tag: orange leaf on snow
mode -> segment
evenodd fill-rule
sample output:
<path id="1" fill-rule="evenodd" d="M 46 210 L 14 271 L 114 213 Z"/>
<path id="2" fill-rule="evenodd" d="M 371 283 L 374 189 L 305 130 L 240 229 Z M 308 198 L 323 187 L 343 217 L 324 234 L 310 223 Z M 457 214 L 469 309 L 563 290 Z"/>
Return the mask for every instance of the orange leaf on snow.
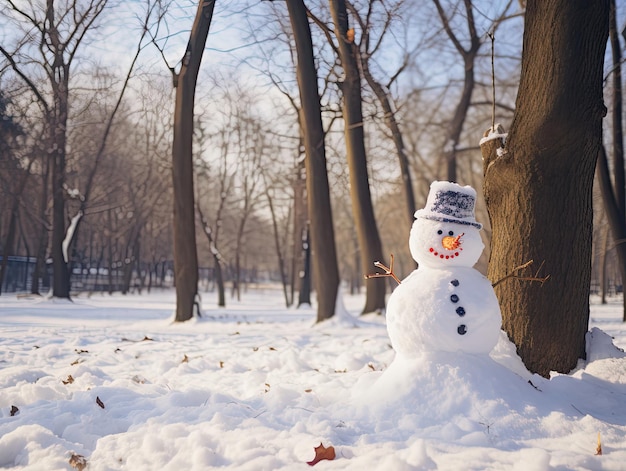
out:
<path id="1" fill-rule="evenodd" d="M 597 441 L 597 446 L 595 455 L 602 455 L 602 449 L 600 432 L 598 432 Z"/>
<path id="2" fill-rule="evenodd" d="M 325 448 L 321 442 L 319 446 L 314 448 L 315 452 L 315 458 L 311 461 L 307 462 L 308 465 L 313 466 L 320 461 L 325 460 L 334 460 L 336 456 L 335 452 L 334 447 L 330 446 Z"/>

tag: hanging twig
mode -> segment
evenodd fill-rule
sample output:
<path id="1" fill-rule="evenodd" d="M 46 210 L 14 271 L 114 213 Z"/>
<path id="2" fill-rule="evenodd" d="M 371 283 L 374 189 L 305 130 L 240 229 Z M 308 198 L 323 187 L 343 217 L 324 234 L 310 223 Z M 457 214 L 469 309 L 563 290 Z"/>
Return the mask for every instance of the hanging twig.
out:
<path id="1" fill-rule="evenodd" d="M 533 281 L 538 282 L 542 285 L 550 278 L 550 274 L 544 277 L 539 277 L 539 273 L 543 267 L 545 262 L 546 261 L 542 262 L 540 266 L 536 272 L 534 276 L 519 276 L 515 273 L 528 267 L 535 262 L 531 260 L 516 267 L 508 274 L 502 278 L 492 284 L 492 287 L 496 287 L 497 285 L 510 278 L 514 278 L 525 281 Z"/>
<path id="2" fill-rule="evenodd" d="M 491 55 L 492 89 L 492 126 L 491 128 L 494 133 L 495 131 L 495 110 L 496 104 L 495 81 L 495 68 L 494 64 L 495 46 L 495 34 L 492 32 L 488 32 L 487 34 L 491 40 L 491 44 L 492 46 L 491 51 Z"/>
<path id="3" fill-rule="evenodd" d="M 393 272 L 394 257 L 392 253 L 390 256 L 390 266 L 388 267 L 383 264 L 379 261 L 374 261 L 374 266 L 383 270 L 386 273 L 376 273 L 365 275 L 365 279 L 377 278 L 382 277 L 392 277 L 400 285 L 401 281 Z"/>

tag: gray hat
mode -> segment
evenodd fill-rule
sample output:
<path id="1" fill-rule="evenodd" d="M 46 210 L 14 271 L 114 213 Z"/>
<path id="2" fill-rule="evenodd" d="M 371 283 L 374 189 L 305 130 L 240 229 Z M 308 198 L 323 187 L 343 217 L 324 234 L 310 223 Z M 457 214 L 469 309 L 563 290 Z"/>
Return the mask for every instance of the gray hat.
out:
<path id="1" fill-rule="evenodd" d="M 418 218 L 469 225 L 482 229 L 482 225 L 475 220 L 474 211 L 476 196 L 476 192 L 471 186 L 461 186 L 455 183 L 444 181 L 434 181 L 431 185 L 425 208 L 416 211 L 414 216 Z"/>

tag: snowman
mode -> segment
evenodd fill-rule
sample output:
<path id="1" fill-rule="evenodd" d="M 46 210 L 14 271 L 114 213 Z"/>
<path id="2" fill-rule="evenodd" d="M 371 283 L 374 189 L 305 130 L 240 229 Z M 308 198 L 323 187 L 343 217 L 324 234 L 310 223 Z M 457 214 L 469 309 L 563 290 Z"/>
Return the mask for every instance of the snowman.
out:
<path id="1" fill-rule="evenodd" d="M 501 316 L 498 302 L 491 284 L 480 272 L 473 268 L 484 248 L 479 231 L 483 228 L 474 218 L 475 190 L 469 186 L 461 186 L 451 182 L 435 181 L 431 185 L 425 208 L 416 211 L 409 241 L 410 251 L 418 266 L 393 292 L 388 301 L 386 314 L 388 333 L 394 350 L 401 356 L 410 357 L 427 352 L 464 352 L 474 354 L 489 354 L 497 342 L 500 334 Z"/>

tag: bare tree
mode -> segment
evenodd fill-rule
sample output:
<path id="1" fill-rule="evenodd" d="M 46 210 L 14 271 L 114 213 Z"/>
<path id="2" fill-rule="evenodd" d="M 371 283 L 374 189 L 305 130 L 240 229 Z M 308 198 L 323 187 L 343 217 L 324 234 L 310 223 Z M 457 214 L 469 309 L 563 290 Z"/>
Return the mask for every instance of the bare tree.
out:
<path id="1" fill-rule="evenodd" d="M 381 50 L 384 38 L 391 29 L 398 5 L 389 6 L 384 2 L 380 2 L 384 23 L 380 26 L 381 30 L 375 40 L 372 37 L 372 30 L 375 26 L 372 18 L 376 2 L 369 2 L 366 12 L 362 15 L 352 3 L 348 1 L 347 5 L 352 15 L 359 24 L 363 36 L 358 42 L 357 52 L 362 73 L 367 83 L 374 93 L 382 108 L 384 121 L 389 130 L 398 157 L 407 217 L 410 225 L 413 221 L 416 209 L 414 192 L 409 161 L 406 151 L 403 136 L 398 122 L 397 115 L 390 89 L 393 84 L 410 62 L 411 58 L 409 52 L 404 52 L 403 60 L 398 69 L 394 71 L 385 84 L 375 77 L 370 66 L 371 59 L 377 52 Z"/>
<path id="2" fill-rule="evenodd" d="M 78 52 L 86 36 L 106 6 L 108 0 L 73 1 L 65 2 L 61 11 L 58 4 L 50 0 L 46 2 L 45 6 L 32 3 L 26 5 L 8 0 L 8 8 L 5 12 L 17 26 L 24 26 L 24 37 L 19 40 L 14 50 L 7 50 L 4 46 L 0 46 L 0 51 L 12 69 L 27 85 L 43 110 L 49 131 L 48 140 L 49 156 L 52 162 L 52 195 L 53 199 L 52 234 L 52 253 L 54 277 L 53 297 L 70 298 L 70 276 L 67 265 L 67 255 L 64 251 L 63 244 L 66 235 L 65 210 L 66 148 L 68 115 L 70 94 L 69 87 L 70 73 Z M 46 79 L 46 83 L 39 83 L 31 79 L 34 75 L 29 69 L 34 63 L 43 69 Z M 31 50 L 40 52 L 39 58 L 30 55 Z M 31 34 L 32 30 L 36 30 L 39 34 Z"/>
<path id="3" fill-rule="evenodd" d="M 597 156 L 602 147 L 602 119 L 606 111 L 603 104 L 602 87 L 603 61 L 609 26 L 609 0 L 590 3 L 579 0 L 528 0 L 526 11 L 521 76 L 514 118 L 505 145 L 501 147 L 501 133 L 491 135 L 492 139 L 483 143 L 485 195 L 493 232 L 489 270 L 489 279 L 499 280 L 524 261 L 533 260 L 551 277 L 545 284 L 511 280 L 498 284 L 495 289 L 501 305 L 504 328 L 514 343 L 521 358 L 530 371 L 549 377 L 550 371 L 569 372 L 585 354 L 585 335 L 588 329 L 592 228 L 592 185 Z"/>
<path id="4" fill-rule="evenodd" d="M 174 194 L 174 250 L 176 293 L 176 311 L 175 320 L 179 322 L 188 320 L 193 317 L 194 307 L 199 314 L 198 295 L 198 265 L 196 241 L 192 142 L 193 138 L 195 92 L 199 70 L 212 18 L 215 3 L 214 0 L 200 0 L 187 47 L 179 72 L 175 73 L 176 99 L 174 118 L 174 135 L 172 155 L 173 163 L 172 170 Z"/>
<path id="5" fill-rule="evenodd" d="M 338 44 L 339 56 L 344 73 L 344 80 L 340 85 L 342 93 L 342 106 L 346 144 L 346 154 L 350 171 L 350 181 L 353 210 L 359 243 L 362 267 L 369 267 L 375 262 L 383 259 L 382 246 L 375 218 L 372 201 L 365 148 L 363 115 L 362 111 L 361 78 L 357 60 L 357 51 L 353 36 L 355 30 L 348 27 L 348 18 L 345 0 L 330 0 L 330 8 Z M 385 284 L 375 279 L 367 279 L 366 284 L 366 298 L 363 313 L 383 311 L 385 307 Z"/>
<path id="6" fill-rule="evenodd" d="M 297 53 L 297 75 L 301 104 L 301 119 L 304 134 L 307 196 L 312 250 L 314 267 L 313 272 L 318 303 L 317 314 L 318 322 L 334 316 L 339 284 L 339 277 L 328 180 L 320 101 L 317 85 L 317 71 L 315 66 L 310 27 L 306 14 L 306 8 L 302 0 L 294 0 L 287 2 Z"/>

